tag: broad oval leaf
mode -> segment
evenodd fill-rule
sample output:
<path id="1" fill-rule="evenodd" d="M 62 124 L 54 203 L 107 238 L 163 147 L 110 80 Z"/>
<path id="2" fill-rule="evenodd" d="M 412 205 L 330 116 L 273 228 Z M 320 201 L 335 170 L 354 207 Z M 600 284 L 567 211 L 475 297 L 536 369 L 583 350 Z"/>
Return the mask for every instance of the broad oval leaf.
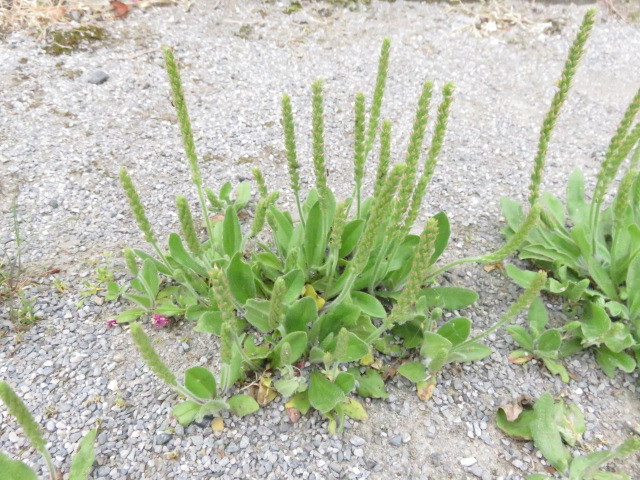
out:
<path id="1" fill-rule="evenodd" d="M 334 409 L 337 404 L 345 397 L 343 390 L 337 385 L 331 382 L 321 373 L 317 371 L 313 371 L 310 378 L 310 383 L 308 391 L 309 404 L 322 413 L 326 413 Z"/>
<path id="2" fill-rule="evenodd" d="M 541 351 L 548 352 L 556 352 L 560 348 L 562 341 L 562 336 L 559 330 L 555 329 L 551 329 L 545 331 L 537 340 L 537 349 Z"/>
<path id="3" fill-rule="evenodd" d="M 373 369 L 367 369 L 364 374 L 360 374 L 359 368 L 355 367 L 350 369 L 347 371 L 353 375 L 357 382 L 356 393 L 362 397 L 375 398 L 387 398 L 388 394 L 385 389 L 384 382 L 379 372 Z"/>
<path id="4" fill-rule="evenodd" d="M 437 331 L 437 333 L 451 342 L 453 346 L 460 344 L 468 338 L 471 328 L 471 320 L 465 317 L 457 317 L 442 325 Z"/>
<path id="5" fill-rule="evenodd" d="M 172 411 L 172 415 L 176 416 L 179 423 L 184 426 L 188 425 L 194 420 L 200 409 L 200 405 L 198 403 L 191 401 L 186 401 L 177 405 Z"/>
<path id="6" fill-rule="evenodd" d="M 529 332 L 523 327 L 518 325 L 510 325 L 506 327 L 508 332 L 519 346 L 531 352 L 534 348 L 533 342 L 533 338 Z"/>
<path id="7" fill-rule="evenodd" d="M 209 370 L 204 367 L 198 366 L 194 366 L 185 371 L 184 385 L 191 393 L 200 398 L 207 399 L 216 397 L 217 391 L 215 377 Z"/>
<path id="8" fill-rule="evenodd" d="M 256 292 L 254 275 L 250 266 L 241 259 L 241 253 L 237 252 L 233 257 L 226 271 L 229 283 L 230 290 L 233 295 L 241 304 L 245 304 L 247 300 L 256 296 Z"/>
<path id="9" fill-rule="evenodd" d="M 232 412 L 241 417 L 255 412 L 259 409 L 259 405 L 254 398 L 248 395 L 236 395 L 228 399 L 229 408 Z"/>
<path id="10" fill-rule="evenodd" d="M 339 256 L 343 258 L 350 254 L 355 248 L 364 229 L 365 223 L 364 219 L 357 219 L 349 222 L 345 225 L 341 239 L 341 246 L 339 252 Z"/>
<path id="11" fill-rule="evenodd" d="M 426 367 L 422 363 L 415 361 L 410 361 L 412 362 L 407 362 L 400 366 L 397 370 L 398 373 L 414 383 L 416 383 L 426 380 L 427 374 Z"/>
<path id="12" fill-rule="evenodd" d="M 357 420 L 364 421 L 368 419 L 368 415 L 365 410 L 361 403 L 356 400 L 352 398 L 348 398 L 346 402 L 342 404 L 342 410 L 345 415 L 350 418 Z"/>
<path id="13" fill-rule="evenodd" d="M 207 273 L 205 268 L 193 258 L 189 252 L 185 248 L 179 235 L 175 233 L 171 233 L 168 240 L 169 250 L 172 259 L 176 261 L 178 264 L 186 269 L 191 270 L 202 276 L 206 276 Z M 171 276 L 171 273 L 167 274 Z"/>
<path id="14" fill-rule="evenodd" d="M 351 298 L 354 304 L 360 308 L 362 312 L 374 318 L 385 318 L 387 314 L 386 310 L 377 298 L 364 292 L 355 291 L 351 293 Z"/>
<path id="15" fill-rule="evenodd" d="M 556 412 L 557 407 L 554 403 L 553 397 L 549 394 L 542 394 L 534 405 L 533 409 L 535 416 L 530 425 L 531 433 L 535 445 L 551 465 L 559 471 L 563 473 L 567 471 L 571 455 L 564 445 L 557 425 Z"/>
<path id="16" fill-rule="evenodd" d="M 472 290 L 460 287 L 432 287 L 426 288 L 420 291 L 419 295 L 426 298 L 427 303 L 427 307 L 439 307 L 448 310 L 457 310 L 465 308 L 473 304 L 478 298 L 478 294 Z"/>
<path id="17" fill-rule="evenodd" d="M 274 349 L 271 356 L 272 367 L 277 368 L 281 366 L 281 350 L 285 344 L 288 344 L 290 348 L 290 353 L 288 356 L 290 362 L 293 363 L 304 354 L 307 349 L 307 332 L 297 331 L 288 334 L 280 340 L 278 344 Z"/>
<path id="18" fill-rule="evenodd" d="M 286 311 L 284 324 L 286 332 L 289 333 L 297 331 L 306 331 L 308 324 L 314 324 L 318 317 L 316 305 L 316 301 L 311 297 L 303 297 L 297 301 L 290 307 Z"/>

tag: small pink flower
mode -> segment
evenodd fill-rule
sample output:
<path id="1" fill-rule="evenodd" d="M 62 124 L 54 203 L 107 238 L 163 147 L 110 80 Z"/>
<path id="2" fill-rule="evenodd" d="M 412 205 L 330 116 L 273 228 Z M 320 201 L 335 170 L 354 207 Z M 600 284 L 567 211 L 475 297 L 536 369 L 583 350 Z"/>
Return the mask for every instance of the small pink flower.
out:
<path id="1" fill-rule="evenodd" d="M 105 322 L 108 327 L 115 327 L 117 324 L 117 320 L 115 319 L 111 319 Z"/>
<path id="2" fill-rule="evenodd" d="M 152 318 L 152 324 L 159 327 L 164 327 L 170 323 L 170 318 L 165 315 L 158 314 L 154 314 Z"/>

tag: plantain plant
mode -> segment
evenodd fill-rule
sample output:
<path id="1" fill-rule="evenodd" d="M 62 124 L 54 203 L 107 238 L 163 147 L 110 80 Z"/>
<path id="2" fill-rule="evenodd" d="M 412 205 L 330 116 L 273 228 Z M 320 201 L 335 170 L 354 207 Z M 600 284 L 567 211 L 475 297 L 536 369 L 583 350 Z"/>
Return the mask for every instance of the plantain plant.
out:
<path id="1" fill-rule="evenodd" d="M 251 225 L 243 225 L 236 211 L 246 205 L 246 188 L 231 201 L 229 184 L 217 195 L 203 186 L 179 73 L 171 49 L 165 48 L 164 55 L 185 149 L 204 220 L 204 236 L 184 196 L 176 199 L 181 232 L 169 234 L 167 251 L 161 248 L 130 177 L 124 168 L 119 174 L 135 219 L 156 255 L 128 249 L 124 257 L 133 277 L 127 298 L 137 305 L 119 316 L 118 322 L 131 322 L 151 313 L 184 318 L 195 323 L 195 330 L 220 337 L 221 374 L 218 381 L 203 366 L 187 370 L 183 386 L 161 362 L 138 324 L 130 331 L 144 358 L 159 377 L 187 399 L 174 412 L 182 424 L 225 409 L 248 413 L 279 395 L 289 399 L 286 407 L 302 413 L 313 407 L 328 418 L 330 431 L 340 430 L 346 418 L 366 419 L 364 408 L 352 395 L 384 397 L 382 356 L 413 360 L 400 366 L 399 373 L 416 382 L 420 397 L 427 398 L 435 385 L 437 373 L 448 363 L 479 360 L 492 352 L 478 341 L 489 332 L 471 335 L 471 320 L 460 316 L 443 323 L 443 312 L 468 308 L 478 297 L 471 289 L 436 285 L 439 274 L 463 262 L 497 263 L 515 250 L 538 220 L 540 209 L 534 204 L 518 232 L 499 251 L 480 257 L 462 259 L 444 266 L 435 265 L 448 243 L 451 224 L 443 211 L 428 220 L 419 236 L 412 233 L 444 140 L 454 89 L 452 84 L 444 85 L 429 148 L 424 147 L 434 83 L 423 84 L 404 162 L 392 163 L 390 152 L 391 123 L 380 119 L 391 42 L 383 41 L 377 77 L 368 114 L 364 93 L 356 94 L 354 121 L 353 191 L 350 197 L 337 200 L 328 185 L 324 148 L 323 82 L 312 84 L 312 158 L 316 184 L 306 194 L 302 191 L 291 97 L 282 98 L 282 116 L 288 171 L 297 211 L 282 211 L 277 205 L 278 191 L 269 192 L 261 171 L 253 170 L 259 195 Z M 490 328 L 491 332 L 511 320 L 534 299 L 546 277 L 542 272 L 500 322 Z M 379 152 L 372 197 L 364 196 L 364 178 L 375 148 L 380 130 Z M 226 399 L 235 383 L 248 383 L 255 403 L 243 396 Z"/>
<path id="2" fill-rule="evenodd" d="M 555 400 L 550 394 L 545 393 L 532 405 L 505 405 L 498 410 L 496 421 L 499 428 L 516 439 L 532 441 L 545 458 L 560 475 L 559 477 L 542 474 L 527 475 L 527 480 L 542 480 L 556 478 L 567 480 L 586 480 L 631 479 L 627 474 L 600 470 L 610 461 L 628 456 L 640 449 L 640 439 L 636 436 L 630 438 L 612 450 L 603 450 L 584 455 L 573 456 L 567 446 L 576 447 L 582 440 L 582 435 L 586 429 L 583 414 L 577 405 Z"/>
<path id="3" fill-rule="evenodd" d="M 529 233 L 519 252 L 520 257 L 549 272 L 549 278 L 543 290 L 565 297 L 570 312 L 580 318 L 562 327 L 566 354 L 592 346 L 596 351 L 596 360 L 607 375 L 614 376 L 616 368 L 629 373 L 635 369 L 640 350 L 640 180 L 638 168 L 640 157 L 640 123 L 636 119 L 640 104 L 640 89 L 629 105 L 610 143 L 598 174 L 595 189 L 590 200 L 585 197 L 585 180 L 581 170 L 576 169 L 568 179 L 565 204 L 547 192 L 539 193 L 549 139 L 574 75 L 594 20 L 593 10 L 589 10 L 572 47 L 550 110 L 543 124 L 530 189 L 530 203 L 537 202 L 542 206 L 541 220 Z M 504 231 L 507 239 L 516 234 L 525 219 L 521 205 L 504 197 L 502 206 L 508 225 Z M 511 333 L 524 350 L 512 357 L 519 362 L 533 357 L 534 347 L 518 327 L 511 327 Z M 520 285 L 527 286 L 534 274 L 509 265 L 506 271 Z M 565 369 L 553 357 L 545 356 L 545 364 L 568 381 Z M 554 348 L 560 341 L 560 331 L 544 334 Z M 622 171 L 622 178 L 614 192 L 610 191 L 616 177 Z M 613 193 L 611 204 L 604 206 L 607 193 Z"/>
<path id="4" fill-rule="evenodd" d="M 57 469 L 47 448 L 41 431 L 30 412 L 21 400 L 6 382 L 0 382 L 0 398 L 23 429 L 25 434 L 33 446 L 45 459 L 49 480 L 57 480 L 63 476 Z M 77 452 L 71 462 L 69 476 L 69 480 L 88 480 L 94 460 L 94 452 L 93 445 L 97 430 L 93 429 L 80 442 Z M 0 451 L 0 471 L 4 480 L 35 480 L 39 477 L 29 466 L 19 460 L 12 460 Z"/>

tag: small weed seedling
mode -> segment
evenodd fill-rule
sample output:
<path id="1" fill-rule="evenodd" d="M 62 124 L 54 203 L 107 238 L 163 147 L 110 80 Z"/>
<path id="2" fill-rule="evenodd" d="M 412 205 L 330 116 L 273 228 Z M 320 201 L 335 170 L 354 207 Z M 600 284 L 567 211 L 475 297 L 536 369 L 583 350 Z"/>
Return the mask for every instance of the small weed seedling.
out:
<path id="1" fill-rule="evenodd" d="M 48 450 L 40 429 L 25 405 L 6 382 L 0 382 L 0 398 L 7 407 L 9 411 L 16 419 L 33 446 L 45 459 L 47 467 L 49 480 L 55 480 L 62 478 L 62 474 L 55 467 L 51 456 Z M 78 450 L 71 462 L 69 480 L 88 480 L 94 459 L 93 443 L 98 430 L 91 430 L 80 442 Z M 21 461 L 11 459 L 0 451 L 0 470 L 3 478 L 26 480 L 37 480 L 37 475 L 31 468 Z"/>
<path id="2" fill-rule="evenodd" d="M 615 473 L 601 469 L 607 463 L 618 458 L 622 458 L 640 450 L 640 438 L 632 437 L 614 449 L 600 451 L 581 456 L 573 456 L 566 446 L 575 447 L 581 440 L 586 428 L 583 414 L 577 405 L 565 403 L 561 400 L 556 402 L 550 394 L 544 394 L 532 405 L 524 405 L 520 402 L 502 406 L 497 415 L 497 426 L 512 437 L 523 440 L 532 440 L 545 458 L 560 475 L 563 480 L 630 480 L 629 476 L 623 473 Z M 543 474 L 528 475 L 527 480 L 541 480 L 559 478 Z"/>

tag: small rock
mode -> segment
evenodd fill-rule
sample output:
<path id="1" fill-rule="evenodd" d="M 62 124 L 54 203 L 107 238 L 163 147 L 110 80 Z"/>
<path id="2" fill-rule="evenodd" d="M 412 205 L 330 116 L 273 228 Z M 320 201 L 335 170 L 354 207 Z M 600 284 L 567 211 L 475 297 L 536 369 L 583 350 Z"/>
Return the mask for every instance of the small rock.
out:
<path id="1" fill-rule="evenodd" d="M 366 444 L 366 440 L 361 437 L 355 435 L 351 437 L 350 442 L 352 445 L 357 447 L 362 446 Z"/>
<path id="2" fill-rule="evenodd" d="M 389 441 L 391 445 L 398 447 L 402 444 L 402 436 L 400 435 L 398 435 L 394 437 Z"/>
<path id="3" fill-rule="evenodd" d="M 170 438 L 171 440 L 171 435 L 163 432 L 158 434 L 157 434 L 154 439 L 154 444 L 159 445 L 164 445 L 169 442 Z"/>
<path id="4" fill-rule="evenodd" d="M 52 199 L 48 201 L 49 206 L 51 206 L 53 208 L 58 208 L 59 204 L 59 203 L 56 199 Z"/>
<path id="5" fill-rule="evenodd" d="M 108 74 L 101 70 L 93 70 L 86 75 L 86 81 L 92 84 L 99 85 L 104 83 L 108 80 L 109 76 Z"/>
<path id="6" fill-rule="evenodd" d="M 470 468 L 469 467 L 469 472 L 473 474 L 475 476 L 479 478 L 482 478 L 484 474 L 484 472 L 482 468 L 478 465 L 475 465 Z"/>
<path id="7" fill-rule="evenodd" d="M 460 461 L 461 465 L 467 467 L 469 467 L 477 463 L 477 460 L 473 457 L 468 457 L 466 458 L 462 458 Z"/>

